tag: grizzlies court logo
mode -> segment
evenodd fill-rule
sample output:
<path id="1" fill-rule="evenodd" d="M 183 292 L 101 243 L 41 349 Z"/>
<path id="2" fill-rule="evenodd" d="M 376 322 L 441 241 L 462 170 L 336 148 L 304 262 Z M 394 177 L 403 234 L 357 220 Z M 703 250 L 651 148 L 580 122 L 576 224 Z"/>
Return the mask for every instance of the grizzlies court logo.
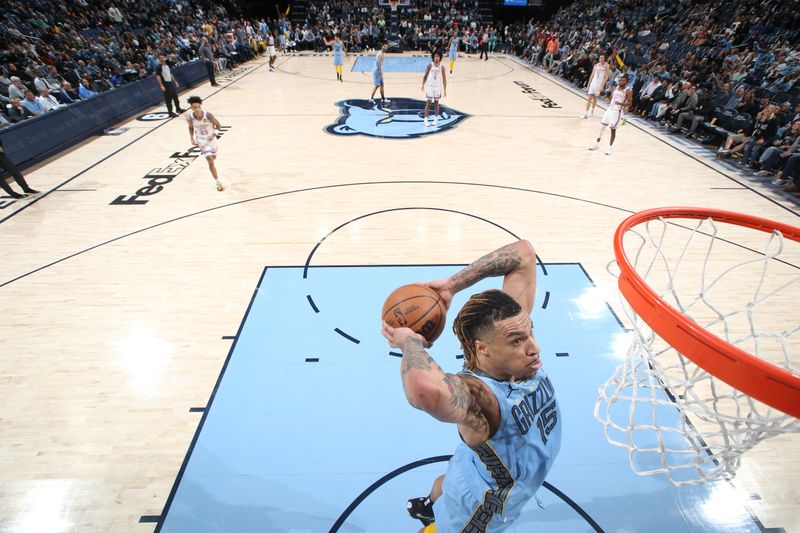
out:
<path id="1" fill-rule="evenodd" d="M 425 101 L 407 98 L 397 98 L 384 105 L 378 99 L 375 103 L 362 99 L 352 99 L 335 102 L 340 108 L 341 114 L 336 123 L 324 127 L 326 132 L 338 135 L 363 135 L 382 138 L 406 139 L 439 133 L 453 128 L 470 115 L 439 104 L 438 124 L 433 126 L 433 104 L 431 105 L 429 118 L 430 126 L 425 127 L 423 117 Z"/>

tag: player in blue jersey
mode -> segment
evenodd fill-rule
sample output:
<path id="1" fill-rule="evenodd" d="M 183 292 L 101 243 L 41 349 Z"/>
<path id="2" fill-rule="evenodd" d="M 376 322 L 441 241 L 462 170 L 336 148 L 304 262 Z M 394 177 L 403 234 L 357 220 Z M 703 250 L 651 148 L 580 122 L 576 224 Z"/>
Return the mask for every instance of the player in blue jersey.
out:
<path id="1" fill-rule="evenodd" d="M 457 58 L 458 49 L 459 43 L 459 38 L 456 31 L 454 31 L 451 37 L 449 45 L 449 71 L 452 76 L 454 64 Z"/>
<path id="2" fill-rule="evenodd" d="M 333 42 L 328 44 L 332 45 L 333 55 L 333 61 L 335 68 L 338 81 L 343 82 L 343 55 L 346 51 L 338 33 L 335 33 Z"/>
<path id="3" fill-rule="evenodd" d="M 430 496 L 408 500 L 409 513 L 423 522 L 423 533 L 480 532 L 500 532 L 508 528 L 542 484 L 560 449 L 562 425 L 554 388 L 548 376 L 541 369 L 540 350 L 534 338 L 531 319 L 536 287 L 536 256 L 531 243 L 523 240 L 508 245 L 486 255 L 447 279 L 428 282 L 428 286 L 438 292 L 448 308 L 454 294 L 489 276 L 504 276 L 503 290 L 489 290 L 473 295 L 458 313 L 453 328 L 464 350 L 464 369 L 456 374 L 446 374 L 426 351 L 426 339 L 408 328 L 392 328 L 384 323 L 382 332 L 391 346 L 402 350 L 401 375 L 405 394 L 411 405 L 430 414 L 438 420 L 457 424 L 461 441 L 449 463 L 446 474 L 436 479 Z"/>
<path id="4" fill-rule="evenodd" d="M 375 67 L 373 73 L 373 82 L 374 86 L 369 101 L 374 104 L 374 97 L 377 90 L 380 89 L 381 99 L 381 104 L 387 104 L 391 102 L 385 98 L 384 89 L 383 63 L 388 47 L 388 43 L 384 41 L 381 46 L 381 48 L 377 53 Z"/>

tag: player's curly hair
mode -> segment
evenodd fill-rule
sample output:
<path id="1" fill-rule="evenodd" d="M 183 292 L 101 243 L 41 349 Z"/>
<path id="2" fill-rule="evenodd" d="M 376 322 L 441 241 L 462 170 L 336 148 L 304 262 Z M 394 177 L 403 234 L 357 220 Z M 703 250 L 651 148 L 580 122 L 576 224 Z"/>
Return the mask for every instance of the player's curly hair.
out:
<path id="1" fill-rule="evenodd" d="M 202 104 L 202 100 L 201 97 L 197 96 L 190 96 L 187 101 L 189 105 L 190 105 L 194 103 Z"/>
<path id="2" fill-rule="evenodd" d="M 459 312 L 454 321 L 453 330 L 460 342 L 464 353 L 464 367 L 472 371 L 477 370 L 477 357 L 475 344 L 476 340 L 484 338 L 491 330 L 495 322 L 515 316 L 522 311 L 521 306 L 508 294 L 499 290 L 493 289 L 472 295 Z"/>
<path id="3" fill-rule="evenodd" d="M 431 55 L 431 59 L 434 60 L 436 55 L 439 55 L 440 60 L 442 60 L 443 56 L 442 52 L 438 49 L 436 49 L 432 51 Z"/>

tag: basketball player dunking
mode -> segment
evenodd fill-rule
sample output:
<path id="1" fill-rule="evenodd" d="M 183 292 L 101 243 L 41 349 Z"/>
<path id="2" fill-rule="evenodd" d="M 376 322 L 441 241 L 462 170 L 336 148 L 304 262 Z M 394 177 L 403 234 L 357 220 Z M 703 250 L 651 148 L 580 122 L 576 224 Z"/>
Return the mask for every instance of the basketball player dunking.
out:
<path id="1" fill-rule="evenodd" d="M 391 101 L 385 98 L 384 90 L 383 65 L 385 54 L 388 49 L 388 43 L 383 42 L 381 48 L 376 55 L 376 64 L 373 73 L 373 80 L 374 86 L 369 101 L 374 104 L 374 97 L 377 90 L 380 89 L 381 98 L 382 104 L 387 104 Z"/>
<path id="2" fill-rule="evenodd" d="M 486 255 L 447 279 L 430 282 L 426 285 L 437 292 L 448 308 L 455 293 L 491 276 L 504 276 L 502 290 L 488 290 L 471 296 L 455 318 L 453 329 L 464 351 L 464 369 L 456 374 L 445 373 L 426 351 L 427 340 L 408 328 L 393 328 L 384 322 L 382 332 L 391 347 L 402 349 L 401 372 L 404 392 L 410 404 L 440 421 L 457 424 L 460 441 L 444 475 L 436 478 L 430 496 L 409 500 L 408 509 L 412 517 L 422 520 L 424 533 L 465 531 L 498 532 L 509 528 L 543 483 L 560 449 L 562 428 L 560 412 L 551 380 L 541 369 L 540 349 L 535 341 L 531 319 L 536 287 L 536 254 L 529 241 L 517 241 Z"/>
<path id="3" fill-rule="evenodd" d="M 433 126 L 438 126 L 439 106 L 439 100 L 443 94 L 446 96 L 446 87 L 447 83 L 444 65 L 441 64 L 442 54 L 439 50 L 432 52 L 432 63 L 427 66 L 422 82 L 422 89 L 426 94 L 426 103 L 424 113 L 424 127 L 429 126 L 428 117 L 431 102 L 433 102 L 435 107 L 434 112 Z"/>
<path id="4" fill-rule="evenodd" d="M 618 79 L 618 87 L 613 91 L 608 108 L 601 119 L 600 127 L 596 142 L 588 149 L 597 151 L 606 125 L 611 129 L 609 146 L 605 153 L 608 155 L 612 155 L 612 147 L 614 143 L 617 129 L 624 119 L 624 113 L 630 107 L 632 100 L 632 93 L 631 89 L 627 87 L 627 77 L 624 75 Z"/>
<path id="5" fill-rule="evenodd" d="M 203 157 L 205 157 L 212 175 L 216 182 L 216 187 L 218 191 L 223 191 L 223 186 L 219 178 L 215 164 L 218 148 L 217 140 L 215 129 L 219 129 L 221 126 L 217 119 L 210 113 L 202 110 L 202 99 L 198 96 L 192 96 L 188 100 L 191 107 L 191 111 L 187 117 L 190 136 L 192 144 L 199 147 Z"/>
<path id="6" fill-rule="evenodd" d="M 602 92 L 607 82 L 609 70 L 609 66 L 605 59 L 605 55 L 600 55 L 598 61 L 594 66 L 591 73 L 587 90 L 588 96 L 585 113 L 579 117 L 584 119 L 589 118 L 593 113 L 597 102 L 597 98 Z"/>

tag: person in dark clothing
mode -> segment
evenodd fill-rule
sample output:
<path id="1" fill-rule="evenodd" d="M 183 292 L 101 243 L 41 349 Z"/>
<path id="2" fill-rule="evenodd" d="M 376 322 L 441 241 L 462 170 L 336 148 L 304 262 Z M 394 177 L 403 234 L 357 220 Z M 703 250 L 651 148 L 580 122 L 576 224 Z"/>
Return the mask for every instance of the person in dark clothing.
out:
<path id="1" fill-rule="evenodd" d="M 40 192 L 29 186 L 17 167 L 8 157 L 3 147 L 2 140 L 0 140 L 0 168 L 7 172 L 12 176 L 19 186 L 20 185 L 25 194 L 16 193 L 8 184 L 5 177 L 0 177 L 0 187 L 4 192 L 15 199 L 23 198 L 25 194 L 36 194 Z"/>
<path id="2" fill-rule="evenodd" d="M 216 81 L 215 76 L 213 51 L 206 37 L 203 37 L 198 52 L 199 57 L 204 61 L 208 76 L 211 86 L 215 87 L 219 85 Z"/>
<path id="3" fill-rule="evenodd" d="M 164 95 L 167 109 L 170 116 L 174 117 L 178 115 L 172 111 L 172 106 L 173 100 L 175 105 L 177 113 L 181 113 L 185 111 L 180 105 L 177 93 L 178 82 L 174 77 L 167 62 L 166 54 L 159 54 L 159 65 L 156 71 L 156 79 Z"/>
<path id="4" fill-rule="evenodd" d="M 693 136 L 699 124 L 710 120 L 716 109 L 715 101 L 712 97 L 711 91 L 706 89 L 701 96 L 700 101 L 695 109 L 683 112 L 678 115 L 678 120 L 676 125 L 672 131 L 681 131 L 684 121 L 691 120 L 691 124 L 687 133 L 689 136 Z"/>

